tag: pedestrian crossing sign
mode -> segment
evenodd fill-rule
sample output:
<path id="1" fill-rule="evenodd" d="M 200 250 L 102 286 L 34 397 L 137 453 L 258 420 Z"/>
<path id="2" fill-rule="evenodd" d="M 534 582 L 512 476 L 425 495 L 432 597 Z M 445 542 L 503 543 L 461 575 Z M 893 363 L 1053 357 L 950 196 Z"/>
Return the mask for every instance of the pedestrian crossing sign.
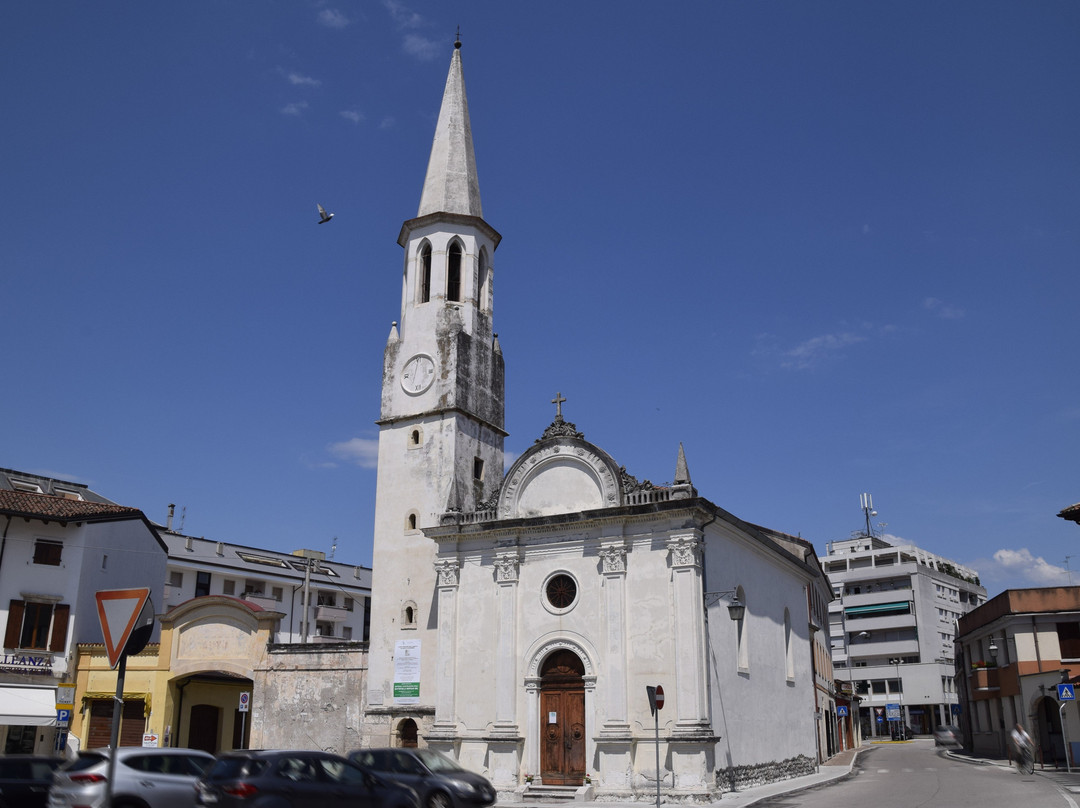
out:
<path id="1" fill-rule="evenodd" d="M 1071 684 L 1063 683 L 1057 685 L 1058 697 L 1059 701 L 1071 701 L 1076 699 L 1074 686 Z"/>

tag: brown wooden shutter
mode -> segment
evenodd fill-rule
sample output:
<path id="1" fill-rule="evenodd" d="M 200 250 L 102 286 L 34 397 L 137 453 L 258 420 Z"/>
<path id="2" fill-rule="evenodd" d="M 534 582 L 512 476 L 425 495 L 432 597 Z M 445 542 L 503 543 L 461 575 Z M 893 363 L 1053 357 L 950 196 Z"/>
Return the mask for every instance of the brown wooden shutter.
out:
<path id="1" fill-rule="evenodd" d="M 20 637 L 25 607 L 24 601 L 14 599 L 10 601 L 4 644 L 4 648 L 18 648 L 20 643 Z"/>
<path id="2" fill-rule="evenodd" d="M 66 604 L 56 604 L 53 611 L 52 638 L 48 649 L 53 652 L 61 652 L 65 651 L 70 613 L 70 606 Z"/>

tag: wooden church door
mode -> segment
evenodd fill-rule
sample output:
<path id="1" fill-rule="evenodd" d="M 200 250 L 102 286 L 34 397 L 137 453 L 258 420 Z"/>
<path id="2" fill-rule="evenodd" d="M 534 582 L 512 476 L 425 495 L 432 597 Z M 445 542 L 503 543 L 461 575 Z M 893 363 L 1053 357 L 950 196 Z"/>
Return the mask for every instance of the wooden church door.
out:
<path id="1" fill-rule="evenodd" d="M 541 721 L 541 781 L 549 785 L 583 785 L 586 766 L 586 754 L 584 668 L 579 658 L 571 651 L 558 651 L 546 660 L 542 671 L 540 697 Z"/>

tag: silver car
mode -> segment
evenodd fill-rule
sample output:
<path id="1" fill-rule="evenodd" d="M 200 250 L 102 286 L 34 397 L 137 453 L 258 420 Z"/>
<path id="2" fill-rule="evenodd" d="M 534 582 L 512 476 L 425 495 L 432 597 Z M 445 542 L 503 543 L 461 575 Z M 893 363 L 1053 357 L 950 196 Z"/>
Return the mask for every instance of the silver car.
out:
<path id="1" fill-rule="evenodd" d="M 194 805 L 196 780 L 215 762 L 215 757 L 201 750 L 168 748 L 120 747 L 117 752 L 112 792 L 112 808 L 190 808 Z M 53 783 L 49 793 L 48 808 L 73 808 L 77 806 L 99 808 L 105 804 L 105 792 L 111 748 L 79 751 L 76 758 L 66 763 L 53 774 Z"/>

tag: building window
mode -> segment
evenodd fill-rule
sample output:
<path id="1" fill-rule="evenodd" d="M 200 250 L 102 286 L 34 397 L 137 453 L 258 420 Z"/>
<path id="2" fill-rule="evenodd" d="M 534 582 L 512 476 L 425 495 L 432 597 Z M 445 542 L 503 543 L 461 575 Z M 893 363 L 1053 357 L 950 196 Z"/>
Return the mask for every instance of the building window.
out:
<path id="1" fill-rule="evenodd" d="M 223 580 L 223 594 L 226 595 L 231 596 L 235 595 L 235 581 L 230 579 Z"/>
<path id="2" fill-rule="evenodd" d="M 363 627 L 362 640 L 365 642 L 369 641 L 370 637 L 370 597 L 364 596 L 363 601 L 364 614 L 363 617 Z"/>
<path id="3" fill-rule="evenodd" d="M 405 603 L 402 609 L 401 620 L 403 627 L 416 628 L 418 617 L 415 603 L 410 601 Z M 365 627 L 365 635 L 367 630 Z"/>
<path id="4" fill-rule="evenodd" d="M 183 581 L 183 573 L 180 571 L 174 570 L 169 573 L 169 586 L 181 589 Z"/>
<path id="5" fill-rule="evenodd" d="M 409 448 L 412 448 L 420 446 L 422 442 L 422 434 L 421 430 L 417 428 L 410 431 L 409 435 L 408 444 Z"/>
<path id="6" fill-rule="evenodd" d="M 447 288 L 447 300 L 457 302 L 461 301 L 461 278 L 462 250 L 459 243 L 455 242 L 450 247 L 448 257 Z"/>
<path id="7" fill-rule="evenodd" d="M 354 599 L 351 597 L 344 597 L 344 608 L 350 612 L 354 611 Z"/>
<path id="8" fill-rule="evenodd" d="M 262 597 L 265 585 L 262 580 L 245 579 L 244 596 L 246 597 L 250 595 Z"/>
<path id="9" fill-rule="evenodd" d="M 210 588 L 211 576 L 209 572 L 199 571 L 197 574 L 197 578 L 195 590 L 195 597 L 205 596 L 210 594 Z"/>
<path id="10" fill-rule="evenodd" d="M 1060 658 L 1064 660 L 1080 659 L 1080 622 L 1061 622 L 1057 623 L 1057 631 L 1060 648 Z"/>
<path id="11" fill-rule="evenodd" d="M 417 516 L 414 512 L 407 515 L 407 530 L 414 531 L 417 529 Z"/>
<path id="12" fill-rule="evenodd" d="M 479 305 L 482 312 L 489 312 L 491 309 L 492 298 L 491 291 L 491 273 L 487 258 L 487 253 L 486 248 L 481 248 L 479 255 Z"/>
<path id="13" fill-rule="evenodd" d="M 430 300 L 432 252 L 430 244 L 426 243 L 421 248 L 419 256 L 419 274 L 418 303 L 428 303 Z"/>
<path id="14" fill-rule="evenodd" d="M 336 604 L 335 592 L 324 591 L 320 590 L 317 594 L 317 606 L 323 606 L 334 607 Z"/>
<path id="15" fill-rule="evenodd" d="M 484 461 L 479 457 L 474 457 L 473 474 L 474 480 L 478 481 L 482 481 L 484 477 Z"/>
<path id="16" fill-rule="evenodd" d="M 66 646 L 70 609 L 68 605 L 42 601 L 10 600 L 8 618 L 5 635 L 5 648 L 19 648 L 63 652 Z"/>
<path id="17" fill-rule="evenodd" d="M 343 629 L 342 639 L 348 641 L 352 641 L 352 628 L 348 626 L 344 626 Z"/>
<path id="18" fill-rule="evenodd" d="M 272 587 L 271 592 L 272 599 L 277 602 L 281 602 L 283 598 L 283 587 Z"/>
<path id="19" fill-rule="evenodd" d="M 578 597 L 578 587 L 576 581 L 569 575 L 565 573 L 556 573 L 548 578 L 544 585 L 545 604 L 550 612 L 563 613 L 568 611 L 576 604 Z"/>
<path id="20" fill-rule="evenodd" d="M 61 564 L 61 557 L 63 545 L 61 542 L 41 539 L 35 540 L 33 562 L 35 564 L 58 566 Z"/>
<path id="21" fill-rule="evenodd" d="M 23 492 L 36 493 L 43 493 L 41 487 L 37 484 L 19 480 L 9 480 L 14 490 Z"/>
<path id="22" fill-rule="evenodd" d="M 325 637 L 333 637 L 333 623 L 329 622 L 316 622 L 316 636 Z"/>

